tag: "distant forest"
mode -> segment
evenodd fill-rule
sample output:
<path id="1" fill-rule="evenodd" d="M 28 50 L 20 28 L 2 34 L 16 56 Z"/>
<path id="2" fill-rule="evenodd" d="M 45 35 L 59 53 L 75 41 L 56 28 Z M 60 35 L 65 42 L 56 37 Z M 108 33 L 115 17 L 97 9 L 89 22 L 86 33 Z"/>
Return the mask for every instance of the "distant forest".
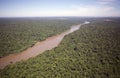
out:
<path id="1" fill-rule="evenodd" d="M 6 56 L 6 55 L 14 53 L 20 52 L 28 48 L 28 47 L 32 47 L 33 45 L 39 41 L 45 40 L 45 39 L 49 37 L 60 33 L 70 28 L 71 26 L 72 25 L 79 24 L 84 21 L 84 20 L 85 19 L 81 20 L 78 18 L 73 18 L 71 21 L 71 18 L 63 19 L 65 18 L 49 18 L 45 17 L 47 18 L 1 18 L 0 21 L 0 57 Z"/>
<path id="2" fill-rule="evenodd" d="M 33 45 L 36 41 L 40 41 L 52 35 L 54 35 L 64 31 L 70 27 L 72 25 L 81 23 L 87 20 L 91 22 L 90 24 L 84 25 L 77 31 L 66 36 L 65 37 L 58 47 L 55 48 L 51 50 L 49 50 L 37 56 L 26 61 L 22 61 L 15 64 L 10 65 L 0 70 L 0 78 L 120 78 L 120 22 L 120 18 L 108 18 L 111 20 L 106 20 L 106 18 L 70 18 L 67 20 L 57 20 L 54 18 L 56 20 L 46 19 L 48 20 L 41 19 L 42 22 L 34 20 L 27 21 L 17 22 L 14 24 L 10 22 L 11 23 L 1 23 L 0 26 L 0 37 L 1 37 L 0 41 L 0 45 L 3 49 L 0 48 L 1 56 L 5 55 L 10 53 L 4 53 L 6 48 L 8 51 L 6 52 L 18 52 L 15 50 L 20 50 L 18 49 L 24 47 L 29 44 L 31 47 L 31 42 Z M 17 45 L 18 46 L 13 46 L 13 45 Z M 12 45 L 13 47 L 9 46 Z"/>

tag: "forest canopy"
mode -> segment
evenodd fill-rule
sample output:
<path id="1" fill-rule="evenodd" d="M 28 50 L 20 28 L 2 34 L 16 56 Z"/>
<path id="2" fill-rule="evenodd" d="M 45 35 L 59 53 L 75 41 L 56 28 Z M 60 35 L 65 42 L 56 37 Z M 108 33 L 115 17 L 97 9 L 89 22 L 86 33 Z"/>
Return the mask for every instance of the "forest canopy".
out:
<path id="1" fill-rule="evenodd" d="M 120 24 L 118 19 L 115 21 L 105 21 L 100 19 L 96 20 L 93 19 L 90 24 L 86 25 L 84 25 L 77 31 L 73 33 L 72 33 L 64 38 L 60 45 L 52 50 L 47 51 L 42 54 L 41 54 L 36 57 L 30 59 L 26 61 L 22 61 L 15 64 L 10 65 L 1 70 L 0 71 L 0 77 L 3 78 L 28 78 L 120 78 L 120 68 L 119 70 L 120 62 Z"/>

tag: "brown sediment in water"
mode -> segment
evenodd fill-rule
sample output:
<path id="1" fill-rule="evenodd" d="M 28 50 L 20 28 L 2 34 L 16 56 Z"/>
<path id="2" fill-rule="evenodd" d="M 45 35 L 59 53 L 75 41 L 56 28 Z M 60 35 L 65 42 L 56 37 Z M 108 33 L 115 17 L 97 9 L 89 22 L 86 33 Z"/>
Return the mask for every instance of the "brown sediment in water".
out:
<path id="1" fill-rule="evenodd" d="M 0 58 L 0 69 L 2 69 L 8 65 L 12 63 L 15 63 L 22 60 L 26 60 L 32 57 L 34 57 L 42 53 L 47 50 L 50 50 L 56 47 L 57 47 L 64 37 L 64 36 L 69 34 L 79 29 L 81 25 L 86 24 L 88 23 L 84 23 L 82 24 L 81 24 L 73 26 L 68 30 L 60 34 L 50 37 L 43 41 L 39 42 L 37 42 L 34 46 L 27 49 L 26 50 L 19 53 L 13 54 L 11 54 L 2 58 Z"/>

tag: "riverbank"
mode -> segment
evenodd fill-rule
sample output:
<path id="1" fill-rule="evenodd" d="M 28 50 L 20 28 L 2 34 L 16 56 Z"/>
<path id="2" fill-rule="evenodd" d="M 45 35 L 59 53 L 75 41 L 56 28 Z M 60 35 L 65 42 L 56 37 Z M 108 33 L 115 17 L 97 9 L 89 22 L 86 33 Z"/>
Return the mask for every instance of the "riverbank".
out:
<path id="1" fill-rule="evenodd" d="M 22 60 L 26 60 L 32 57 L 38 56 L 37 55 L 42 53 L 47 50 L 50 50 L 58 46 L 64 37 L 64 36 L 69 34 L 79 29 L 81 25 L 88 24 L 88 22 L 85 22 L 85 23 L 73 26 L 68 30 L 60 34 L 50 37 L 45 40 L 41 42 L 37 42 L 34 46 L 29 48 L 26 50 L 22 52 L 14 54 L 11 54 L 2 58 L 0 58 L 0 69 L 2 69 L 8 65 L 11 64 L 15 63 Z"/>

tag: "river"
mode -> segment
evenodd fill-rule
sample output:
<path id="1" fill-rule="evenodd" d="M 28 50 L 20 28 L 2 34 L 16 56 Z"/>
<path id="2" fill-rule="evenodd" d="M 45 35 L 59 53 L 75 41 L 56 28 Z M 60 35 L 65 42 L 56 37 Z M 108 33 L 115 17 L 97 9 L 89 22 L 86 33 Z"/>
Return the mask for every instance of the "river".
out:
<path id="1" fill-rule="evenodd" d="M 39 42 L 37 42 L 34 46 L 29 48 L 22 52 L 14 54 L 11 54 L 2 58 L 0 58 L 0 69 L 2 69 L 8 65 L 12 63 L 12 64 L 22 60 L 26 60 L 32 57 L 34 57 L 46 51 L 46 50 L 50 50 L 58 46 L 64 37 L 65 36 L 79 29 L 81 25 L 87 24 L 91 23 L 87 21 L 83 23 L 78 25 L 70 26 L 72 27 L 68 30 L 60 34 L 50 37 L 43 41 Z"/>

